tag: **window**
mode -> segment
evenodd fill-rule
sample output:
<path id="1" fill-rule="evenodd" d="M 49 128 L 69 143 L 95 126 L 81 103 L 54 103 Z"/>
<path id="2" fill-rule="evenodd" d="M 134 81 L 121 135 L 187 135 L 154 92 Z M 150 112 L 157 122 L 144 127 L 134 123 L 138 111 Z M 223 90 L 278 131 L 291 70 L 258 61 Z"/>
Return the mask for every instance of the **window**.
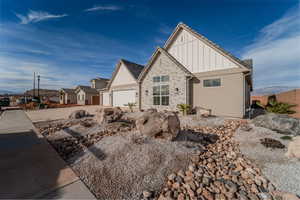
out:
<path id="1" fill-rule="evenodd" d="M 204 80 L 203 83 L 204 87 L 216 87 L 221 86 L 221 79 L 206 79 L 208 80 Z"/>
<path id="2" fill-rule="evenodd" d="M 153 89 L 153 105 L 165 105 L 165 106 L 169 105 L 169 85 L 161 85 L 157 86 L 154 86 Z"/>
<path id="3" fill-rule="evenodd" d="M 160 82 L 160 76 L 156 76 L 154 77 L 153 78 L 153 82 Z"/>
<path id="4" fill-rule="evenodd" d="M 153 77 L 153 81 L 154 83 L 165 82 L 169 82 L 169 76 L 167 75 L 163 75 L 165 76 L 157 76 Z"/>
<path id="5" fill-rule="evenodd" d="M 168 75 L 164 75 L 162 76 L 157 76 L 153 77 L 154 86 L 153 87 L 153 105 L 165 105 L 165 106 L 169 105 L 169 85 L 166 85 L 166 82 L 169 82 L 169 77 Z"/>
<path id="6" fill-rule="evenodd" d="M 169 76 L 161 76 L 161 82 L 168 82 L 169 80 Z"/>

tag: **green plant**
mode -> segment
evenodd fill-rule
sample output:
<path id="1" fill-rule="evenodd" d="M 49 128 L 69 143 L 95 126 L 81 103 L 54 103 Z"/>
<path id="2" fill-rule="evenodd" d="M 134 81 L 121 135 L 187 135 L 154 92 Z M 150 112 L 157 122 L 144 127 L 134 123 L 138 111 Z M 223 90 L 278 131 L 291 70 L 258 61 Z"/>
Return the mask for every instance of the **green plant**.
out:
<path id="1" fill-rule="evenodd" d="M 293 110 L 291 110 L 291 108 L 297 106 L 295 105 L 281 102 L 277 102 L 277 100 L 272 98 L 272 99 L 269 100 L 268 103 L 265 108 L 269 112 L 281 114 L 293 114 L 296 112 Z"/>
<path id="2" fill-rule="evenodd" d="M 131 113 L 132 111 L 133 113 L 133 107 L 137 106 L 136 105 L 136 103 L 126 103 L 128 104 L 124 104 L 124 106 L 128 106 L 128 107 Z"/>
<path id="3" fill-rule="evenodd" d="M 282 138 L 280 139 L 287 140 L 292 140 L 292 137 L 290 136 L 283 136 L 279 138 Z"/>
<path id="4" fill-rule="evenodd" d="M 177 107 L 182 113 L 183 115 L 187 115 L 187 113 L 188 113 L 190 109 L 190 105 L 186 104 L 178 104 Z"/>

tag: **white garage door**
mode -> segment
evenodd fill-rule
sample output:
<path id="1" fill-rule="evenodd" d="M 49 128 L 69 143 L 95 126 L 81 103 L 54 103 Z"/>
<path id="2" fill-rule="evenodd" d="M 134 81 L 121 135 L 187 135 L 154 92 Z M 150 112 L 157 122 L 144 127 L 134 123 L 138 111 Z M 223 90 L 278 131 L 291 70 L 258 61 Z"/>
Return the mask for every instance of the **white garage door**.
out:
<path id="1" fill-rule="evenodd" d="M 104 92 L 103 95 L 103 106 L 110 106 L 109 97 L 109 92 Z"/>
<path id="2" fill-rule="evenodd" d="M 137 102 L 136 101 L 136 90 L 123 90 L 121 91 L 113 91 L 113 106 L 125 107 L 124 104 L 133 103 Z"/>

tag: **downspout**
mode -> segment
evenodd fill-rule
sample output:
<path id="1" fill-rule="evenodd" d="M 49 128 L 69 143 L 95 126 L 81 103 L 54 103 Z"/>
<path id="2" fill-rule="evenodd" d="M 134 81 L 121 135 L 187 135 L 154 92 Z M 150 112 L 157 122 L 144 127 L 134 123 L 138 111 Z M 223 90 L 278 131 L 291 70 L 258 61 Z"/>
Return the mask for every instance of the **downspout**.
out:
<path id="1" fill-rule="evenodd" d="M 141 111 L 141 91 L 142 93 L 141 88 L 141 82 L 138 82 L 138 95 L 139 107 L 139 111 Z"/>
<path id="2" fill-rule="evenodd" d="M 244 73 L 243 76 L 243 100 L 244 98 L 243 103 L 243 116 L 245 119 L 246 115 L 246 104 L 245 106 L 246 100 L 246 84 L 245 86 L 246 82 L 246 76 L 251 75 L 251 72 L 247 72 L 249 73 Z"/>
<path id="3" fill-rule="evenodd" d="M 186 95 L 186 104 L 190 105 L 191 107 L 192 105 L 189 104 L 191 103 L 190 98 L 190 79 L 191 81 L 193 77 L 191 76 L 187 76 L 186 79 L 187 83 L 186 84 L 186 92 L 187 90 Z"/>

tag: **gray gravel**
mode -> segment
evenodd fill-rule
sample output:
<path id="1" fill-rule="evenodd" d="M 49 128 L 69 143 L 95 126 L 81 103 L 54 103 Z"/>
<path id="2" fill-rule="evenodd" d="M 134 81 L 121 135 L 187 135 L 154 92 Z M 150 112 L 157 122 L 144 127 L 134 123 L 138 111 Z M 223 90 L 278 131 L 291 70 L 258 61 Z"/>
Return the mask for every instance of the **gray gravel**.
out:
<path id="1" fill-rule="evenodd" d="M 126 135 L 110 136 L 106 137 L 88 149 L 84 151 L 82 155 L 76 156 L 73 158 L 75 162 L 72 167 L 80 177 L 99 199 L 140 199 L 142 191 L 146 190 L 155 191 L 159 191 L 163 184 L 167 175 L 180 169 L 185 169 L 189 162 L 189 155 L 199 149 L 191 146 L 191 143 L 187 146 L 186 142 L 171 142 L 166 140 L 147 138 L 133 132 Z"/>
<path id="2" fill-rule="evenodd" d="M 259 140 L 262 138 L 272 138 L 278 140 L 287 147 L 288 147 L 289 140 L 284 140 L 280 139 L 283 135 L 268 129 L 260 127 L 257 127 L 251 124 L 252 130 L 248 131 L 244 131 L 240 129 L 238 129 L 235 135 L 235 140 L 240 143 L 240 149 L 242 153 L 255 162 L 261 167 L 262 171 L 267 178 L 280 190 L 290 192 L 295 194 L 300 195 L 300 161 L 296 159 L 290 159 L 283 155 L 287 152 L 287 148 L 281 149 L 273 149 L 267 148 L 262 145 Z"/>

